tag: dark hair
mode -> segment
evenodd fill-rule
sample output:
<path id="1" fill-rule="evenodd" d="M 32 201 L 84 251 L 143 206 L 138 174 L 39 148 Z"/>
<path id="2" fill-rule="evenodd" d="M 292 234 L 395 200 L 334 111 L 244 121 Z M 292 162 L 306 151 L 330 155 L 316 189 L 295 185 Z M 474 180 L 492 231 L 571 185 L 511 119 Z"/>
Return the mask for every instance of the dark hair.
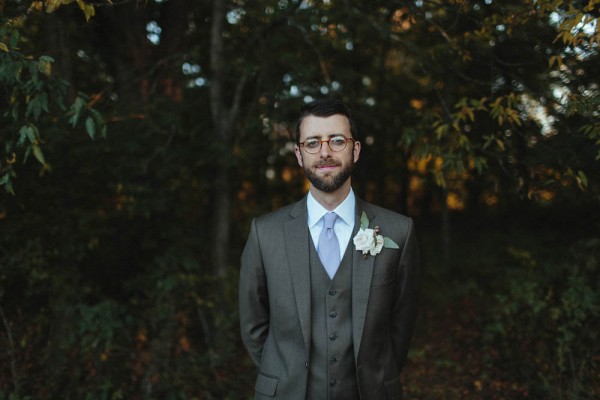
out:
<path id="1" fill-rule="evenodd" d="M 344 115 L 348 119 L 351 134 L 353 139 L 358 139 L 358 134 L 357 129 L 349 108 L 341 101 L 333 99 L 319 99 L 305 104 L 300 107 L 300 114 L 295 127 L 295 131 L 296 143 L 299 143 L 300 137 L 300 128 L 304 118 L 308 116 L 327 117 L 338 114 Z"/>

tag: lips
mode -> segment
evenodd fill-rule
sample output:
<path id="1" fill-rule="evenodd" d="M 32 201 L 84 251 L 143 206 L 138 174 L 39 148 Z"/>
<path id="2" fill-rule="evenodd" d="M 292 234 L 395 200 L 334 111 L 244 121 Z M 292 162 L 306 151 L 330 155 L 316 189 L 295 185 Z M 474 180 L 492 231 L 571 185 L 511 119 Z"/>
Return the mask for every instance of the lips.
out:
<path id="1" fill-rule="evenodd" d="M 318 169 L 332 169 L 341 165 L 340 163 L 319 163 L 321 164 L 317 164 L 316 167 Z"/>
<path id="2" fill-rule="evenodd" d="M 335 165 L 323 165 L 317 167 L 317 170 L 320 171 L 327 173 L 336 169 L 338 167 Z"/>

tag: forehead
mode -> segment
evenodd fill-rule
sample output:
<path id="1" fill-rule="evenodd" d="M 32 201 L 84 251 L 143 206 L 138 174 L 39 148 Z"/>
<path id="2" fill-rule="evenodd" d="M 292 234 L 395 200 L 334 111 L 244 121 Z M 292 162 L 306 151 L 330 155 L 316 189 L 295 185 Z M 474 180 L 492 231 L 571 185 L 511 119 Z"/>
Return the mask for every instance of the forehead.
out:
<path id="1" fill-rule="evenodd" d="M 326 117 L 322 117 L 310 115 L 304 118 L 300 126 L 300 141 L 304 140 L 305 138 L 316 137 L 327 137 L 333 134 L 342 134 L 347 137 L 351 136 L 349 120 L 344 115 L 340 114 L 336 114 Z"/>

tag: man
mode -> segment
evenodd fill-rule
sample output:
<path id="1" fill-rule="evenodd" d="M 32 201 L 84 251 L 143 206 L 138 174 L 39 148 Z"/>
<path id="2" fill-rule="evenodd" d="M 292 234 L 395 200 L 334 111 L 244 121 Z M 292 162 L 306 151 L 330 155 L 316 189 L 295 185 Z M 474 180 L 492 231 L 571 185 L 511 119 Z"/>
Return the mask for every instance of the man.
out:
<path id="1" fill-rule="evenodd" d="M 254 220 L 241 260 L 239 298 L 242 339 L 259 372 L 255 387 L 255 399 L 316 400 L 400 400 L 403 396 L 400 375 L 405 361 L 416 318 L 417 286 L 419 271 L 419 255 L 412 219 L 365 202 L 355 197 L 351 187 L 351 172 L 360 155 L 361 145 L 357 138 L 355 124 L 347 107 L 336 100 L 317 100 L 302 107 L 296 127 L 296 157 L 310 183 L 309 193 L 300 201 Z"/>

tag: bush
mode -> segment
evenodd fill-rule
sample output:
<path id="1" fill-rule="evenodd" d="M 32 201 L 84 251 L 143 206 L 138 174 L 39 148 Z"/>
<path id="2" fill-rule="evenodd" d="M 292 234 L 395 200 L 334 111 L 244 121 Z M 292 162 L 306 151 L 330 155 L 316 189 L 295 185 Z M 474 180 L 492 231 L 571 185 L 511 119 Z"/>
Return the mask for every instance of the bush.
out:
<path id="1" fill-rule="evenodd" d="M 571 399 L 588 399 L 600 397 L 600 388 L 597 384 L 600 363 L 599 350 L 600 275 L 599 271 L 600 239 L 588 239 L 573 245 L 564 258 L 547 259 L 534 257 L 531 252 L 514 248 L 508 250 L 518 262 L 518 267 L 506 270 L 506 289 L 495 296 L 494 303 L 490 308 L 485 331 L 485 341 L 487 348 L 488 362 L 496 368 L 505 370 L 511 378 L 529 384 L 530 395 L 536 398 Z"/>
<path id="2" fill-rule="evenodd" d="M 0 400 L 14 400 L 68 398 L 103 400 L 134 399 L 203 399 L 237 400 L 244 399 L 252 383 L 244 375 L 250 368 L 240 360 L 247 360 L 239 339 L 239 325 L 237 311 L 237 276 L 222 279 L 206 274 L 206 268 L 194 253 L 179 247 L 171 247 L 145 267 L 123 281 L 117 294 L 97 288 L 93 295 L 64 294 L 67 284 L 58 274 L 49 277 L 44 289 L 36 286 L 35 297 L 30 288 L 36 280 L 15 267 L 0 280 L 14 284 L 20 279 L 25 283 L 19 288 L 12 284 L 10 293 L 0 291 L 0 347 L 10 351 L 0 353 Z M 27 308 L 16 299 L 28 304 L 42 295 L 41 308 Z M 15 258 L 15 265 L 23 264 L 23 259 Z"/>

